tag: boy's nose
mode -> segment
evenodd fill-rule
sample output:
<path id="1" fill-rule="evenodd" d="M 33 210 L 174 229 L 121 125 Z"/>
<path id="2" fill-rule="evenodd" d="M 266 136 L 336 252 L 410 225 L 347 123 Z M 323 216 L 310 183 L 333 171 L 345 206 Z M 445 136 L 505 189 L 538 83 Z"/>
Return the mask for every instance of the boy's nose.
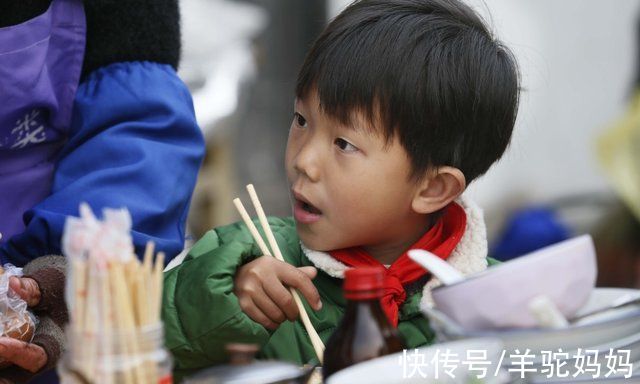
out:
<path id="1" fill-rule="evenodd" d="M 306 145 L 301 148 L 296 157 L 294 163 L 294 169 L 299 173 L 303 175 L 311 181 L 314 182 L 318 181 L 320 174 L 320 172 L 315 152 L 313 148 L 312 149 L 310 145 Z"/>

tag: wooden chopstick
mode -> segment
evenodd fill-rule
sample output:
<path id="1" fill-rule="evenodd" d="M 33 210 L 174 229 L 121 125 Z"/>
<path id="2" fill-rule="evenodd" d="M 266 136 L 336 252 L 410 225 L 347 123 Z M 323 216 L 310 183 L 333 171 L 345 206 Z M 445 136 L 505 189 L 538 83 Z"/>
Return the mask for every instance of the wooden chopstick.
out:
<path id="1" fill-rule="evenodd" d="M 154 269 L 152 276 L 153 290 L 154 298 L 155 300 L 151 319 L 154 324 L 160 322 L 161 314 L 163 281 L 163 272 L 164 268 L 165 252 L 158 252 L 155 262 Z"/>
<path id="2" fill-rule="evenodd" d="M 262 227 L 264 231 L 270 246 L 274 253 L 274 256 L 279 260 L 284 262 L 285 261 L 280 251 L 277 243 L 268 223 L 268 221 L 260 202 L 257 196 L 255 189 L 252 184 L 246 186 Z"/>
<path id="3" fill-rule="evenodd" d="M 270 252 L 266 244 L 260 235 L 256 227 L 241 202 L 238 198 L 234 199 L 234 204 L 262 252 L 266 255 L 272 255 L 282 262 L 286 262 L 284 259 L 269 225 L 265 214 L 256 192 L 252 184 L 248 184 L 247 188 L 253 204 L 258 215 L 260 223 L 274 253 Z M 306 330 L 309 335 L 311 342 L 320 363 L 323 363 L 324 344 L 313 326 L 299 295 L 293 288 L 289 288 L 297 307 Z"/>
<path id="4" fill-rule="evenodd" d="M 259 233 L 257 228 L 253 222 L 250 217 L 239 198 L 235 198 L 233 202 L 241 216 L 243 220 L 247 226 L 255 241 L 264 255 L 268 255 L 273 256 L 271 251 L 268 248 L 262 237 Z"/>

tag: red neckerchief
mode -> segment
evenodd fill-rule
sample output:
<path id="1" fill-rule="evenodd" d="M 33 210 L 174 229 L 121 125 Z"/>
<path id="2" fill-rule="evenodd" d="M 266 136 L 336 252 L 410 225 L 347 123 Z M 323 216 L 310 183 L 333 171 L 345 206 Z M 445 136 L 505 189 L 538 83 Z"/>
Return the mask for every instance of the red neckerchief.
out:
<path id="1" fill-rule="evenodd" d="M 446 208 L 435 224 L 413 245 L 398 258 L 386 271 L 384 294 L 381 300 L 382 307 L 391 323 L 397 327 L 399 308 L 406 298 L 406 293 L 403 286 L 412 283 L 424 276 L 428 272 L 408 257 L 407 251 L 411 249 L 425 249 L 444 259 L 448 258 L 459 242 L 466 228 L 466 214 L 462 207 L 455 203 L 451 203 Z M 384 266 L 360 247 L 353 247 L 329 252 L 331 256 L 349 267 L 359 267 Z"/>

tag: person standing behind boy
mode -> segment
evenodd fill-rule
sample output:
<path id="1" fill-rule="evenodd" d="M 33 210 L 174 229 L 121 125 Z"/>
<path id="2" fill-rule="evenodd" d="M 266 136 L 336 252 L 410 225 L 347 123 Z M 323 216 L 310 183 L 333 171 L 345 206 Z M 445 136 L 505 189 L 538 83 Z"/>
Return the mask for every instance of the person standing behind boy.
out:
<path id="1" fill-rule="evenodd" d="M 326 343 L 346 309 L 340 285 L 346 268 L 376 265 L 388 265 L 383 309 L 411 348 L 434 342 L 433 332 L 419 311 L 420 301 L 430 301 L 430 289 L 439 283 L 407 257 L 406 250 L 419 247 L 437 254 L 465 275 L 487 269 L 487 238 L 482 213 L 474 203 L 461 196 L 467 185 L 490 168 L 507 149 L 515 122 L 519 96 L 519 75 L 513 54 L 491 35 L 483 21 L 471 8 L 457 0 L 364 0 L 354 2 L 331 22 L 312 47 L 298 76 L 293 119 L 287 144 L 285 165 L 291 192 L 294 218 L 269 218 L 271 226 L 287 264 L 262 255 L 243 222 L 214 229 L 197 242 L 182 264 L 165 274 L 163 311 L 167 346 L 174 355 L 177 379 L 225 360 L 224 345 L 229 342 L 255 343 L 261 347 L 258 357 L 286 360 L 301 364 L 315 361 L 315 354 L 287 287 L 300 290 L 314 327 Z"/>
<path id="2" fill-rule="evenodd" d="M 76 216 L 80 202 L 88 202 L 96 212 L 105 207 L 128 207 L 133 219 L 133 240 L 139 256 L 149 240 L 170 259 L 183 250 L 186 217 L 197 174 L 204 152 L 204 140 L 197 124 L 189 91 L 176 73 L 181 51 L 178 0 L 138 0 L 132 1 L 92 0 L 21 0 L 0 2 L 0 177 L 0 260 L 24 267 L 25 278 L 13 280 L 12 286 L 29 304 L 40 320 L 33 343 L 23 344 L 7 338 L 0 338 L 0 357 L 16 364 L 0 370 L 0 382 L 25 382 L 38 373 L 37 382 L 56 383 L 54 368 L 64 348 L 63 324 L 67 318 L 63 292 L 65 281 L 65 259 L 60 256 L 62 234 L 67 215 Z"/>

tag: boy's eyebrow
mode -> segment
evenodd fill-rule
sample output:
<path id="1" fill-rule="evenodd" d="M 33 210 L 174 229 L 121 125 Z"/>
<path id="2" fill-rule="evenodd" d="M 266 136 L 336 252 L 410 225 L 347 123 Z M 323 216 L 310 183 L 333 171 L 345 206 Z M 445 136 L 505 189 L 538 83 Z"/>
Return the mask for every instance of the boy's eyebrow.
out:
<path id="1" fill-rule="evenodd" d="M 338 115 L 328 113 L 320 103 L 319 108 L 320 113 L 322 114 L 334 123 L 349 130 L 362 134 L 375 134 L 383 132 L 374 125 L 374 117 L 370 116 L 364 111 L 351 110 L 346 116 L 342 117 Z M 307 108 L 306 101 L 304 98 L 296 97 L 294 100 L 294 110 L 302 110 L 302 112 L 308 112 L 310 108 Z M 311 118 L 311 116 L 304 116 L 307 118 Z"/>
<path id="2" fill-rule="evenodd" d="M 336 116 L 336 120 L 341 122 L 341 124 L 352 130 L 353 130 L 359 133 L 370 134 L 377 134 L 383 131 L 377 124 L 381 124 L 381 121 L 373 116 L 370 116 L 367 112 L 363 111 L 353 110 L 348 114 L 347 121 L 341 121 Z"/>
<path id="3" fill-rule="evenodd" d="M 294 112 L 298 112 L 302 114 L 303 114 L 306 119 L 309 119 L 313 116 L 310 116 L 312 110 L 307 106 L 305 101 L 304 100 L 299 98 L 295 98 L 294 101 Z"/>
<path id="4" fill-rule="evenodd" d="M 370 124 L 366 124 L 359 119 L 355 118 L 352 116 L 347 124 L 341 123 L 343 125 L 347 128 L 354 131 L 358 133 L 366 133 L 375 132 L 375 128 L 371 127 Z"/>
<path id="5" fill-rule="evenodd" d="M 369 124 L 365 124 L 365 121 L 357 117 L 352 114 L 345 119 L 340 117 L 341 116 L 332 115 L 321 109 L 321 113 L 327 118 L 331 121 L 331 123 L 345 129 L 359 133 L 366 133 L 372 129 L 369 128 Z"/>

